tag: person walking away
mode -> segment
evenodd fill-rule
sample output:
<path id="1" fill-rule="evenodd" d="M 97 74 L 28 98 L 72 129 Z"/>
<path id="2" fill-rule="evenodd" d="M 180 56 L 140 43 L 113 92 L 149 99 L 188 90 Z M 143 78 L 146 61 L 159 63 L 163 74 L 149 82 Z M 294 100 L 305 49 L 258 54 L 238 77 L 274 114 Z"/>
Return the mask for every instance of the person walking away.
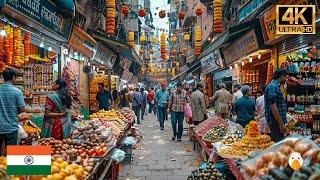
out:
<path id="1" fill-rule="evenodd" d="M 144 117 L 147 104 L 147 96 L 145 92 L 144 88 L 140 88 L 141 96 L 142 96 L 142 100 L 141 115 L 141 119 L 144 120 Z"/>
<path id="2" fill-rule="evenodd" d="M 164 130 L 164 123 L 167 110 L 168 106 L 169 94 L 167 90 L 166 89 L 166 84 L 161 84 L 161 88 L 156 94 L 156 101 L 158 109 L 158 118 L 160 125 L 160 129 L 163 130 Z"/>
<path id="3" fill-rule="evenodd" d="M 139 88 L 136 88 L 134 94 L 133 92 L 132 101 L 132 109 L 137 117 L 137 124 L 141 124 L 141 117 L 140 113 L 142 106 L 142 96 L 140 90 L 139 92 Z"/>
<path id="4" fill-rule="evenodd" d="M 119 108 L 130 107 L 129 100 L 129 96 L 128 91 L 125 87 L 125 89 L 121 91 L 120 96 Z"/>
<path id="5" fill-rule="evenodd" d="M 175 140 L 176 136 L 178 141 L 181 141 L 183 130 L 184 110 L 184 108 L 187 102 L 189 101 L 188 96 L 186 91 L 182 89 L 183 87 L 181 83 L 177 83 L 177 89 L 171 93 L 169 101 L 169 110 L 171 113 L 171 120 L 173 133 L 172 140 Z M 177 123 L 178 125 L 178 132 L 177 129 Z"/>
<path id="6" fill-rule="evenodd" d="M 197 125 L 203 121 L 207 118 L 207 110 L 205 102 L 205 100 L 203 92 L 204 88 L 202 84 L 200 83 L 196 85 L 197 90 L 191 94 L 191 100 L 192 114 L 192 118 L 194 125 Z"/>
<path id="7" fill-rule="evenodd" d="M 112 95 L 112 99 L 114 103 L 114 104 L 118 104 L 119 103 L 118 99 L 119 101 L 119 92 L 115 89 L 117 88 L 113 88 Z"/>
<path id="8" fill-rule="evenodd" d="M 221 118 L 226 119 L 230 117 L 230 105 L 231 101 L 232 101 L 230 92 L 226 90 L 226 84 L 222 83 L 220 84 L 219 85 L 219 90 L 215 92 L 214 96 L 209 99 L 212 101 L 214 101 L 215 105 L 215 115 Z"/>
<path id="9" fill-rule="evenodd" d="M 153 89 L 154 88 L 150 88 L 148 92 L 147 99 L 149 106 L 149 113 L 153 113 L 151 112 L 154 111 L 155 101 L 155 93 Z"/>
<path id="10" fill-rule="evenodd" d="M 270 134 L 273 141 L 277 142 L 284 138 L 285 134 L 289 133 L 289 130 L 285 125 L 287 121 L 286 115 L 287 111 L 285 100 L 283 95 L 280 89 L 280 86 L 285 84 L 287 77 L 288 74 L 286 70 L 282 69 L 277 69 L 274 73 L 272 82 L 267 85 L 266 90 L 264 95 L 265 105 L 265 111 L 266 119 L 270 129 L 271 134 Z"/>
<path id="11" fill-rule="evenodd" d="M 16 71 L 13 69 L 6 69 L 2 74 L 4 80 L 4 84 L 0 84 L 0 153 L 3 148 L 5 152 L 0 154 L 4 155 L 6 151 L 5 148 L 9 145 L 18 145 L 18 128 L 19 130 L 18 124 L 19 120 L 18 119 L 18 114 L 25 112 L 25 104 L 23 95 L 21 90 L 20 90 L 13 85 L 14 79 L 15 81 Z"/>
<path id="12" fill-rule="evenodd" d="M 236 122 L 242 126 L 244 129 L 248 123 L 252 120 L 254 120 L 255 108 L 255 101 L 249 97 L 251 93 L 251 87 L 247 85 L 243 85 L 240 89 L 243 95 L 241 98 L 236 101 L 235 106 L 235 112 L 237 116 Z"/>
<path id="13" fill-rule="evenodd" d="M 98 103 L 99 110 L 104 110 L 108 111 L 109 110 L 109 106 L 112 104 L 112 97 L 111 93 L 107 90 L 105 89 L 108 87 L 105 88 L 103 83 L 98 83 L 98 89 L 99 91 L 96 96 L 96 101 L 97 99 Z"/>
<path id="14" fill-rule="evenodd" d="M 264 98 L 265 86 L 263 86 L 261 92 L 261 96 L 259 96 L 256 100 L 256 115 L 257 113 L 256 119 L 259 126 L 260 132 L 264 134 L 270 134 L 270 129 L 268 124 L 266 120 L 265 113 L 265 105 Z"/>
<path id="15" fill-rule="evenodd" d="M 241 85 L 239 84 L 235 84 L 233 90 L 233 94 L 231 91 L 232 95 L 232 107 L 231 112 L 234 116 L 235 114 L 235 103 L 236 103 L 238 99 L 242 98 L 243 94 L 240 89 L 241 89 Z"/>
<path id="16" fill-rule="evenodd" d="M 67 110 L 71 108 L 72 103 L 72 99 L 70 94 L 66 88 L 66 81 L 62 79 L 57 79 L 52 86 L 52 90 L 56 92 L 48 95 L 46 100 L 44 117 L 43 124 L 41 131 L 41 137 L 47 138 L 52 137 L 57 140 L 65 139 L 69 137 L 71 132 L 71 113 Z"/>

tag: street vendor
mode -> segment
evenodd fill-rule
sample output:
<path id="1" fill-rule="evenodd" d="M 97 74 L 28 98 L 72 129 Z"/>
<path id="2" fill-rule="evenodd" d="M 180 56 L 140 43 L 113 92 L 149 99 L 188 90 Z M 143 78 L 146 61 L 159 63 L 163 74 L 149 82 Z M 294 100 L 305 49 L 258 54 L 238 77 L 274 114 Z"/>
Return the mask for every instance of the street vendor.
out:
<path id="1" fill-rule="evenodd" d="M 17 145 L 18 141 L 17 139 L 18 133 L 18 114 L 25 111 L 25 104 L 23 95 L 21 90 L 15 87 L 13 84 L 16 74 L 15 70 L 11 69 L 6 69 L 2 75 L 4 80 L 4 84 L 0 84 L 0 151 L 1 153 L 3 143 L 5 146 L 10 145 Z"/>
<path id="2" fill-rule="evenodd" d="M 283 69 L 277 69 L 274 73 L 272 82 L 268 84 L 267 88 L 266 88 L 264 97 L 265 101 L 265 105 L 266 119 L 269 125 L 272 140 L 276 142 L 281 140 L 284 136 L 285 134 L 289 133 L 289 129 L 285 126 L 286 120 L 287 122 L 286 113 L 287 111 L 286 106 L 285 99 L 280 89 L 280 86 L 285 84 L 287 77 L 287 71 Z"/>
<path id="3" fill-rule="evenodd" d="M 44 117 L 42 130 L 41 131 L 41 136 L 44 137 L 52 137 L 57 140 L 59 140 L 64 139 L 69 137 L 71 130 L 71 115 L 68 109 L 70 109 L 72 104 L 72 99 L 70 94 L 66 88 L 66 84 L 65 80 L 61 79 L 57 79 L 54 83 L 52 87 L 52 90 L 56 92 L 53 93 L 48 95 L 47 99 L 46 100 Z"/>

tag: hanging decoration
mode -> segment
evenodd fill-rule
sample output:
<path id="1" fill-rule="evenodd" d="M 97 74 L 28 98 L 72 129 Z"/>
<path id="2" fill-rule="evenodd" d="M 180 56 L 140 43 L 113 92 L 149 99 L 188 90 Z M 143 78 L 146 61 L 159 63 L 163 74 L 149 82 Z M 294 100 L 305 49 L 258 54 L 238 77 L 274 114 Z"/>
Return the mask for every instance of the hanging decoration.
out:
<path id="1" fill-rule="evenodd" d="M 199 8 L 196 8 L 195 14 L 198 16 L 201 16 L 203 12 L 202 8 L 201 7 L 197 7 Z"/>
<path id="2" fill-rule="evenodd" d="M 115 32 L 115 28 L 116 24 L 115 23 L 116 11 L 115 6 L 116 8 L 115 0 L 107 0 L 107 9 L 106 13 L 107 11 L 106 18 L 107 16 L 106 21 L 106 33 L 109 35 L 113 35 Z"/>
<path id="3" fill-rule="evenodd" d="M 134 32 L 129 32 L 128 35 L 128 44 L 132 47 L 134 47 Z"/>
<path id="4" fill-rule="evenodd" d="M 172 56 L 176 56 L 177 54 L 177 50 L 173 49 L 172 51 L 171 49 L 171 54 Z"/>
<path id="5" fill-rule="evenodd" d="M 156 44 L 157 42 L 158 41 L 156 36 L 152 36 L 151 38 L 151 42 L 152 44 Z"/>
<path id="6" fill-rule="evenodd" d="M 138 16 L 143 17 L 146 15 L 145 9 L 141 8 L 138 10 Z"/>
<path id="7" fill-rule="evenodd" d="M 146 42 L 146 38 L 145 33 L 142 33 L 140 36 L 140 43 L 142 43 Z"/>
<path id="8" fill-rule="evenodd" d="M 166 34 L 163 32 L 160 37 L 160 49 L 161 59 L 165 60 L 167 58 L 166 53 L 167 53 L 166 46 Z"/>
<path id="9" fill-rule="evenodd" d="M 213 13 L 214 25 L 213 23 L 214 32 L 217 33 L 222 33 L 222 5 L 222 0 L 214 0 L 213 2 L 214 8 Z"/>
<path id="10" fill-rule="evenodd" d="M 172 74 L 171 73 L 172 77 L 175 77 L 175 68 L 172 68 L 171 72 Z"/>
<path id="11" fill-rule="evenodd" d="M 150 54 L 153 54 L 154 52 L 153 48 L 152 50 L 151 48 L 149 51 Z"/>
<path id="12" fill-rule="evenodd" d="M 159 17 L 162 18 L 163 18 L 167 15 L 166 14 L 165 10 L 161 10 L 159 13 Z"/>
<path id="13" fill-rule="evenodd" d="M 190 41 L 190 35 L 187 33 L 185 33 L 183 37 L 185 41 Z"/>
<path id="14" fill-rule="evenodd" d="M 173 37 L 172 35 L 170 39 L 171 43 L 175 43 L 177 39 L 177 37 L 173 35 Z"/>
<path id="15" fill-rule="evenodd" d="M 125 16 L 127 16 L 129 12 L 129 7 L 125 5 L 124 4 L 121 8 L 121 13 Z"/>
<path id="16" fill-rule="evenodd" d="M 201 28 L 200 26 L 196 26 L 195 29 L 195 44 L 194 55 L 197 57 L 199 57 L 201 53 L 202 36 Z"/>
<path id="17" fill-rule="evenodd" d="M 185 12 L 184 11 L 180 11 L 178 14 L 178 18 L 181 20 L 183 20 L 185 17 Z"/>

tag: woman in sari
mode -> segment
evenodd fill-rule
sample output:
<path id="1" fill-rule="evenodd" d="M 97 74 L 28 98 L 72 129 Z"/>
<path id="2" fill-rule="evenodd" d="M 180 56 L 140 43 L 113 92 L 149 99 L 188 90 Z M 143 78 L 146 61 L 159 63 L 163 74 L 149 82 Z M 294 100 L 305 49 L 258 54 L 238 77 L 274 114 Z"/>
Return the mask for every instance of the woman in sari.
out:
<path id="1" fill-rule="evenodd" d="M 68 111 L 70 108 L 72 104 L 72 100 L 70 94 L 67 90 L 66 88 L 66 84 L 65 80 L 61 79 L 57 79 L 54 83 L 52 87 L 52 90 L 56 92 L 53 93 L 48 95 L 47 99 L 46 100 L 44 117 L 42 130 L 41 132 L 41 136 L 44 137 L 52 137 L 57 140 L 59 140 L 64 139 L 69 137 L 71 130 L 71 115 Z"/>

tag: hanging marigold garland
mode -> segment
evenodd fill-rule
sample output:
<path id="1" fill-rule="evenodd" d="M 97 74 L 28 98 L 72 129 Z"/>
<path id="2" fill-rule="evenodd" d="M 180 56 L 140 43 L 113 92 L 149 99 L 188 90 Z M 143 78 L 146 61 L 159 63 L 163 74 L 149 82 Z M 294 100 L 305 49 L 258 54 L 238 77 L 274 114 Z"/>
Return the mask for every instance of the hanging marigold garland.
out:
<path id="1" fill-rule="evenodd" d="M 214 23 L 213 28 L 214 26 L 214 32 L 217 33 L 222 33 L 222 0 L 214 0 L 213 3 L 214 8 L 213 15 Z"/>
<path id="2" fill-rule="evenodd" d="M 189 41 L 190 39 L 190 34 L 186 33 L 185 33 L 183 37 L 183 38 L 185 41 Z"/>
<path id="3" fill-rule="evenodd" d="M 172 35 L 170 39 L 171 43 L 176 43 L 177 37 L 173 35 L 173 37 Z"/>
<path id="4" fill-rule="evenodd" d="M 123 5 L 121 8 L 121 13 L 125 16 L 127 16 L 129 12 L 129 7 L 127 5 Z"/>
<path id="5" fill-rule="evenodd" d="M 106 33 L 109 35 L 113 35 L 115 32 L 115 28 L 116 24 L 115 19 L 116 15 L 116 11 L 115 6 L 116 8 L 115 0 L 107 0 L 107 8 L 106 13 L 107 11 L 106 18 Z"/>
<path id="6" fill-rule="evenodd" d="M 134 47 L 134 32 L 129 32 L 128 35 L 128 44 L 132 47 Z"/>
<path id="7" fill-rule="evenodd" d="M 140 38 L 140 43 L 142 43 L 146 42 L 146 37 L 144 33 L 141 34 L 139 40 Z"/>
<path id="8" fill-rule="evenodd" d="M 160 37 L 160 49 L 161 59 L 166 60 L 167 57 L 166 52 L 167 54 L 166 45 L 166 34 L 163 32 Z"/>
<path id="9" fill-rule="evenodd" d="M 138 16 L 143 17 L 146 15 L 145 9 L 141 8 L 138 10 Z"/>
<path id="10" fill-rule="evenodd" d="M 195 44 L 194 55 L 197 57 L 199 57 L 201 53 L 202 36 L 202 32 L 200 26 L 196 26 L 195 29 Z"/>
<path id="11" fill-rule="evenodd" d="M 151 42 L 152 44 L 156 44 L 157 42 L 158 41 L 156 36 L 152 36 L 151 38 Z"/>

